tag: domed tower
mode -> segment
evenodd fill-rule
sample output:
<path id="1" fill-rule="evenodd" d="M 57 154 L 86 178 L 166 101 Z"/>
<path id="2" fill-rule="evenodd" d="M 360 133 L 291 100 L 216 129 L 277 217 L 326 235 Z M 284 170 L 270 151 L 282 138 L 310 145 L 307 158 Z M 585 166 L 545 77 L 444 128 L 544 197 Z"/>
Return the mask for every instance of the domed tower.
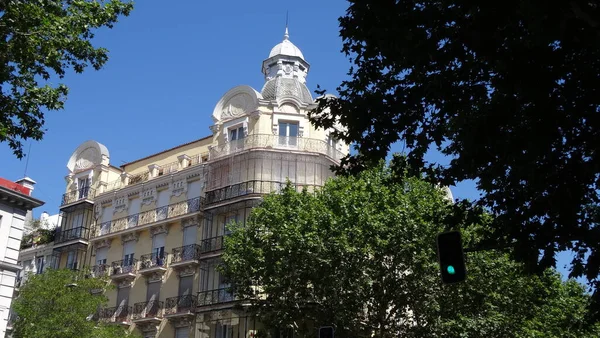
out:
<path id="1" fill-rule="evenodd" d="M 307 75 L 310 67 L 309 63 L 305 60 L 303 55 L 299 48 L 292 43 L 289 39 L 289 35 L 288 28 L 286 27 L 283 41 L 272 48 L 268 58 L 262 62 L 262 69 L 266 82 L 262 89 L 261 93 L 264 99 L 269 100 L 279 100 L 286 97 L 295 98 L 303 104 L 312 104 L 314 101 L 309 89 L 305 85 Z"/>

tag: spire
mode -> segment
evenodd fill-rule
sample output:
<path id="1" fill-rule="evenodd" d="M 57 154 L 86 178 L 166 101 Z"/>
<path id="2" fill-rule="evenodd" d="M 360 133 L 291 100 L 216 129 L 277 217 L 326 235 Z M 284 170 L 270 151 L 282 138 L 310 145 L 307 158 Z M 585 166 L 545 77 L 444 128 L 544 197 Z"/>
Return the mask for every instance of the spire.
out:
<path id="1" fill-rule="evenodd" d="M 289 40 L 288 23 L 288 13 L 290 12 L 286 12 L 286 22 L 285 29 L 284 40 Z"/>

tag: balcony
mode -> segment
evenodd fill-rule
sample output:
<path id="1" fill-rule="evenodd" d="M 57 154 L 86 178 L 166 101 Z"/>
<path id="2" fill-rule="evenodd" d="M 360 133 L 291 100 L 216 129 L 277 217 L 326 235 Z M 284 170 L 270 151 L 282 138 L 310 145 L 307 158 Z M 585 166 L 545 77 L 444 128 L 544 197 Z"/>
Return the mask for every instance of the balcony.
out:
<path id="1" fill-rule="evenodd" d="M 197 301 L 197 307 L 203 307 L 233 302 L 235 299 L 233 295 L 229 290 L 231 288 L 222 288 L 218 289 L 206 291 L 202 291 L 198 292 Z"/>
<path id="2" fill-rule="evenodd" d="M 99 310 L 99 320 L 106 323 L 112 323 L 130 326 L 131 322 L 131 316 L 132 310 L 131 306 L 119 306 L 117 307 L 112 307 Z"/>
<path id="3" fill-rule="evenodd" d="M 129 229 L 136 228 L 156 223 L 161 221 L 168 220 L 183 216 L 200 211 L 203 204 L 203 198 L 197 197 L 181 202 L 172 204 L 121 218 L 106 222 L 100 224 L 99 228 L 94 235 L 97 237 L 118 232 Z"/>
<path id="4" fill-rule="evenodd" d="M 166 259 L 164 253 L 158 254 L 155 252 L 150 254 L 140 255 L 140 268 L 139 273 L 148 277 L 154 275 L 162 276 L 166 271 Z"/>
<path id="5" fill-rule="evenodd" d="M 190 244 L 192 245 L 188 245 L 172 249 L 172 254 L 171 267 L 176 269 L 199 264 L 200 257 L 201 253 L 201 246 L 194 244 Z"/>
<path id="6" fill-rule="evenodd" d="M 86 187 L 70 191 L 64 194 L 63 195 L 61 203 L 61 206 L 73 203 L 82 200 L 91 200 L 95 195 L 95 189 L 89 187 Z"/>
<path id="7" fill-rule="evenodd" d="M 205 197 L 205 201 L 207 205 L 223 202 L 238 197 L 256 194 L 260 194 L 260 195 L 280 192 L 285 186 L 287 182 L 273 181 L 252 180 L 231 185 L 206 192 Z M 305 187 L 314 189 L 316 187 L 320 187 L 320 185 L 310 184 L 292 184 L 297 191 L 302 191 Z"/>
<path id="8" fill-rule="evenodd" d="M 162 313 L 163 309 L 163 302 L 161 301 L 152 300 L 150 301 L 142 302 L 134 304 L 132 320 L 137 324 L 142 323 L 159 323 L 163 317 Z"/>
<path id="9" fill-rule="evenodd" d="M 183 295 L 183 296 L 167 298 L 165 302 L 164 315 L 168 318 L 174 318 L 186 316 L 193 316 L 197 305 L 197 297 L 193 295 Z"/>
<path id="10" fill-rule="evenodd" d="M 110 271 L 110 266 L 106 264 L 99 264 L 101 265 L 96 265 L 92 267 L 91 271 L 92 275 L 92 277 L 98 278 L 108 276 Z"/>
<path id="11" fill-rule="evenodd" d="M 322 154 L 327 156 L 337 163 L 345 156 L 341 151 L 337 150 L 335 145 L 330 145 L 325 140 L 300 137 L 295 137 L 281 136 L 269 134 L 251 134 L 242 139 L 233 141 L 211 148 L 210 153 L 210 159 L 213 160 L 242 151 L 253 149 L 267 149 L 272 150 L 274 149 L 292 151 L 317 153 Z"/>
<path id="12" fill-rule="evenodd" d="M 90 235 L 90 229 L 86 227 L 75 227 L 77 228 L 68 229 L 61 231 L 57 231 L 55 238 L 55 244 L 72 241 L 79 240 L 84 241 L 86 245 Z"/>
<path id="13" fill-rule="evenodd" d="M 138 260 L 136 259 L 128 259 L 122 260 L 112 262 L 111 267 L 111 272 L 110 276 L 112 280 L 117 281 L 126 280 L 135 278 L 137 270 L 137 266 Z"/>
<path id="14" fill-rule="evenodd" d="M 211 256 L 211 254 L 216 254 L 221 250 L 223 249 L 223 244 L 224 236 L 216 236 L 218 237 L 214 237 L 202 240 L 200 246 L 201 248 L 202 258 L 209 258 L 206 256 Z"/>

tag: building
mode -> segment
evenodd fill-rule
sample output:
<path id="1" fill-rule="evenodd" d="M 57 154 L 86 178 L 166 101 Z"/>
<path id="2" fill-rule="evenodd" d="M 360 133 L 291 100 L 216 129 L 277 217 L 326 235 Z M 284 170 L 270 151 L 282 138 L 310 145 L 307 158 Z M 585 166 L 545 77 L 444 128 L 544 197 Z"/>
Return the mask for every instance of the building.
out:
<path id="1" fill-rule="evenodd" d="M 97 142 L 88 140 L 74 151 L 67 164 L 66 189 L 60 209 L 62 221 L 53 246 L 53 253 L 59 268 L 79 269 L 89 265 L 95 275 L 107 275 L 118 288 L 108 292 L 109 307 L 99 312 L 99 320 L 115 323 L 140 331 L 146 337 L 201 337 L 205 338 L 248 337 L 261 327 L 259 321 L 249 314 L 233 309 L 236 302 L 216 268 L 219 264 L 223 239 L 228 233 L 227 224 L 234 221 L 245 222 L 252 208 L 258 204 L 264 194 L 278 191 L 289 180 L 299 189 L 313 190 L 323 185 L 332 174 L 329 168 L 347 154 L 348 146 L 332 138 L 327 130 L 317 130 L 309 122 L 306 112 L 315 107 L 315 101 L 305 83 L 310 66 L 299 49 L 290 40 L 286 29 L 283 41 L 274 47 L 262 65 L 265 84 L 260 92 L 246 85 L 234 87 L 219 99 L 212 114 L 214 124 L 206 137 L 136 160 L 118 167 L 111 165 L 108 148 Z"/>
<path id="2" fill-rule="evenodd" d="M 0 178 L 0 337 L 4 337 L 6 333 L 10 314 L 10 307 L 17 277 L 21 268 L 18 264 L 18 259 L 21 241 L 23 234 L 28 213 L 34 208 L 39 207 L 45 203 L 31 196 L 34 186 L 36 182 L 27 177 L 14 182 Z"/>

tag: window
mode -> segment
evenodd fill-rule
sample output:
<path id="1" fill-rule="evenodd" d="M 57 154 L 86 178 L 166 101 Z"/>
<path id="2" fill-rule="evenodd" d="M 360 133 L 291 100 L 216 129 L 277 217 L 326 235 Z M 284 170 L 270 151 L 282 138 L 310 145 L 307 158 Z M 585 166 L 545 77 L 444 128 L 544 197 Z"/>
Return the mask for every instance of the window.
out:
<path id="1" fill-rule="evenodd" d="M 72 251 L 69 251 L 68 254 L 67 259 L 67 263 L 66 267 L 67 269 L 76 270 L 77 268 L 76 252 Z"/>
<path id="2" fill-rule="evenodd" d="M 44 269 L 44 265 L 45 261 L 43 256 L 39 256 L 41 257 L 36 257 L 36 273 L 39 274 L 43 273 Z"/>
<path id="3" fill-rule="evenodd" d="M 216 326 L 216 333 L 215 337 L 218 338 L 232 338 L 233 336 L 233 327 L 230 325 L 224 325 L 217 323 Z"/>
<path id="4" fill-rule="evenodd" d="M 82 212 L 80 213 L 78 213 L 71 216 L 72 217 L 71 222 L 71 229 L 73 229 L 84 226 L 83 225 L 83 220 L 84 216 Z M 66 230 L 68 229 L 64 229 L 62 230 Z"/>
<path id="5" fill-rule="evenodd" d="M 184 277 L 180 277 L 179 284 L 179 288 L 178 295 L 180 296 L 191 295 L 192 293 L 192 289 L 194 276 L 182 276 Z"/>
<path id="6" fill-rule="evenodd" d="M 189 336 L 189 328 L 187 327 L 179 327 L 181 328 L 177 328 L 175 332 L 175 338 L 188 338 Z"/>
<path id="7" fill-rule="evenodd" d="M 91 184 L 91 181 L 89 177 L 85 177 L 87 178 L 82 178 L 78 179 L 78 186 L 77 186 L 79 194 L 79 199 L 85 198 L 88 196 L 89 188 Z"/>
<path id="8" fill-rule="evenodd" d="M 151 254 L 152 265 L 163 266 L 164 264 L 164 257 L 165 259 L 164 250 L 166 237 L 166 233 L 162 233 L 153 236 L 152 239 L 152 256 Z"/>
<path id="9" fill-rule="evenodd" d="M 243 139 L 245 135 L 244 134 L 244 129 L 241 125 L 240 127 L 236 127 L 229 129 L 229 140 L 232 141 Z"/>
<path id="10" fill-rule="evenodd" d="M 225 218 L 225 222 L 223 226 L 223 234 L 226 236 L 232 233 L 231 232 L 229 225 L 236 222 L 237 220 L 237 215 L 232 215 Z"/>
<path id="11" fill-rule="evenodd" d="M 283 146 L 287 146 L 294 147 L 297 145 L 298 129 L 298 122 L 279 122 L 279 145 Z"/>
<path id="12" fill-rule="evenodd" d="M 129 241 L 124 244 L 123 258 L 123 268 L 127 267 L 129 268 L 129 272 L 133 264 L 133 259 L 135 247 L 135 241 Z"/>

